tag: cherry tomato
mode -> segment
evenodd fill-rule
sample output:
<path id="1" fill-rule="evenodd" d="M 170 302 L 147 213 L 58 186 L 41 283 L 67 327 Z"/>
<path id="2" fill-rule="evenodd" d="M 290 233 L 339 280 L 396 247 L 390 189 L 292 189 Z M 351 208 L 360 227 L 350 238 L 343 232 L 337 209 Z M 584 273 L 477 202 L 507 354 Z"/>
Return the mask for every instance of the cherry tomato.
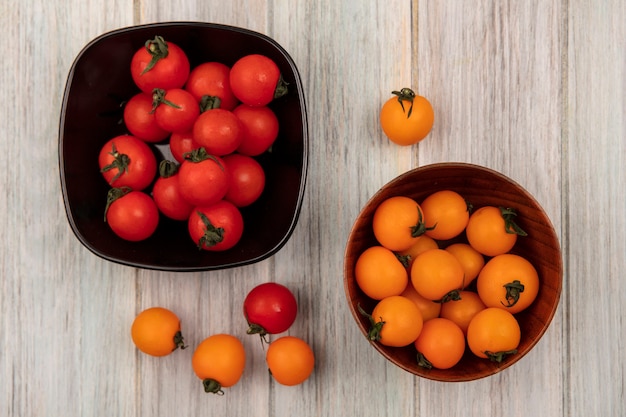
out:
<path id="1" fill-rule="evenodd" d="M 220 100 L 220 108 L 227 110 L 233 110 L 238 103 L 237 99 L 232 92 L 230 85 L 230 68 L 226 65 L 220 62 L 204 62 L 193 68 L 190 73 L 184 88 L 191 93 L 199 103 L 204 96 L 218 97 Z"/>
<path id="2" fill-rule="evenodd" d="M 131 135 L 120 135 L 108 141 L 101 149 L 99 156 L 99 164 L 102 175 L 109 184 L 114 187 L 129 187 L 138 191 L 147 188 L 152 182 L 156 174 L 157 166 L 156 158 L 153 152 L 145 142 Z"/>
<path id="3" fill-rule="evenodd" d="M 241 122 L 242 126 L 242 140 L 237 149 L 239 153 L 251 156 L 256 156 L 262 154 L 270 148 L 277 138 L 279 131 L 279 122 L 277 117 L 273 110 L 265 106 L 259 106 L 255 107 L 243 104 L 234 108 L 233 112 Z"/>
<path id="4" fill-rule="evenodd" d="M 196 143 L 203 147 L 210 154 L 218 156 L 224 156 L 232 153 L 240 146 L 243 136 L 242 124 L 233 112 L 219 108 L 209 109 L 201 113 L 194 123 L 193 128 L 193 138 Z"/>
<path id="5" fill-rule="evenodd" d="M 222 159 L 216 156 L 208 155 L 203 147 L 189 153 L 185 160 L 180 166 L 178 176 L 181 195 L 191 204 L 197 206 L 205 206 L 213 204 L 222 199 L 227 193 L 230 181 L 230 177 L 226 167 Z"/>
<path id="6" fill-rule="evenodd" d="M 465 351 L 465 336 L 462 330 L 453 322 L 444 318 L 435 318 L 425 322 L 421 332 L 414 344 L 418 352 L 419 365 L 426 368 L 449 369 L 458 363 L 461 359 Z"/>
<path id="7" fill-rule="evenodd" d="M 371 315 L 367 315 L 364 311 L 360 311 L 369 317 L 371 327 L 368 333 L 369 340 L 376 341 L 386 346 L 397 347 L 407 346 L 413 343 L 419 335 L 423 326 L 423 317 L 420 310 L 413 301 L 400 295 L 387 297 L 379 301 L 374 308 Z"/>
<path id="8" fill-rule="evenodd" d="M 165 160 L 159 164 L 159 176 L 155 182 L 152 190 L 153 198 L 160 212 L 167 217 L 176 220 L 188 220 L 190 214 L 194 207 L 181 195 L 178 177 L 178 167 L 175 163 Z"/>
<path id="9" fill-rule="evenodd" d="M 230 181 L 228 190 L 224 198 L 238 207 L 245 207 L 255 202 L 261 195 L 265 187 L 265 173 L 263 167 L 254 158 L 244 155 L 234 153 L 226 156 L 223 159 L 230 176 Z"/>
<path id="10" fill-rule="evenodd" d="M 447 298 L 454 297 L 463 286 L 464 274 L 463 267 L 454 255 L 442 249 L 431 249 L 422 253 L 415 259 L 411 268 L 411 281 L 417 292 L 425 298 L 435 301 L 446 301 Z"/>
<path id="11" fill-rule="evenodd" d="M 158 126 L 169 132 L 184 132 L 190 130 L 193 126 L 200 113 L 200 106 L 190 93 L 182 89 L 171 89 L 167 90 L 159 89 L 155 89 L 153 96 L 153 104 L 155 115 L 155 119 Z"/>
<path id="12" fill-rule="evenodd" d="M 424 234 L 426 230 L 423 218 L 422 210 L 417 202 L 411 198 L 404 196 L 394 196 L 386 199 L 377 207 L 374 213 L 372 225 L 374 234 L 379 243 L 383 246 L 393 251 L 404 251 L 410 248 L 420 236 Z"/>
<path id="13" fill-rule="evenodd" d="M 176 314 L 169 310 L 161 307 L 153 307 L 145 310 L 138 314 L 134 320 L 131 327 L 131 335 L 133 342 L 140 351 L 149 355 L 159 357 L 168 355 L 179 348 L 185 349 L 184 340 L 181 331 L 180 321 Z"/>
<path id="14" fill-rule="evenodd" d="M 504 309 L 514 314 L 518 313 L 529 307 L 536 298 L 539 290 L 539 279 L 537 271 L 529 261 L 521 256 L 507 253 L 491 258 L 482 269 L 479 274 L 476 287 L 478 294 L 487 307 L 495 307 Z"/>
<path id="15" fill-rule="evenodd" d="M 237 244 L 242 236 L 244 227 L 242 215 L 238 208 L 228 201 L 222 200 L 211 205 L 198 207 L 194 209 L 189 217 L 188 224 L 188 230 L 191 238 L 197 245 L 199 249 L 210 251 L 223 251 L 231 248 Z"/>
<path id="16" fill-rule="evenodd" d="M 453 254 L 461 264 L 465 272 L 464 283 L 464 288 L 466 288 L 474 281 L 485 264 L 485 260 L 482 254 L 477 251 L 468 244 L 463 242 L 461 242 L 452 244 L 445 248 L 445 250 Z"/>
<path id="17" fill-rule="evenodd" d="M 488 358 L 493 361 L 497 362 L 501 362 L 507 357 L 516 353 L 521 339 L 521 330 L 519 324 L 513 314 L 497 307 L 488 307 L 479 312 L 473 317 L 468 326 L 466 338 L 470 349 L 475 355 L 481 358 Z"/>
<path id="18" fill-rule="evenodd" d="M 291 291 L 286 286 L 273 282 L 268 282 L 255 286 L 247 295 L 243 304 L 243 313 L 248 323 L 249 327 L 247 331 L 248 334 L 258 334 L 262 337 L 268 334 L 276 334 L 284 332 L 294 323 L 297 315 L 297 302 L 295 297 Z"/>
<path id="19" fill-rule="evenodd" d="M 380 245 L 376 245 L 368 248 L 360 254 L 356 262 L 354 273 L 356 282 L 359 288 L 369 297 L 373 299 L 378 300 L 394 295 L 400 295 L 405 289 L 409 280 L 407 270 L 396 255 L 390 250 Z"/>
<path id="20" fill-rule="evenodd" d="M 517 214 L 514 209 L 492 206 L 484 206 L 473 212 L 466 227 L 466 234 L 469 244 L 479 252 L 487 256 L 494 256 L 508 252 L 513 248 L 517 240 L 518 236 L 526 236 L 526 233 L 515 223 L 514 219 Z"/>
<path id="21" fill-rule="evenodd" d="M 109 191 L 107 199 L 107 206 L 105 210 L 105 220 L 114 233 L 123 239 L 134 242 L 144 240 L 151 236 L 155 231 L 158 225 L 159 219 L 159 214 L 158 209 L 153 199 L 148 195 L 141 191 L 133 191 L 129 188 L 113 188 Z"/>
<path id="22" fill-rule="evenodd" d="M 151 143 L 157 143 L 166 139 L 170 133 L 158 126 L 156 122 L 154 112 L 152 111 L 153 99 L 151 94 L 141 92 L 131 97 L 124 107 L 123 117 L 125 125 L 132 135 L 144 141 Z"/>
<path id="23" fill-rule="evenodd" d="M 200 145 L 196 143 L 193 139 L 193 135 L 192 130 L 184 132 L 173 132 L 170 137 L 169 144 L 170 151 L 174 158 L 178 163 L 184 162 L 185 158 L 184 154 L 190 153 L 194 150 L 200 148 Z"/>
<path id="24" fill-rule="evenodd" d="M 421 141 L 428 135 L 432 128 L 434 121 L 434 112 L 431 104 L 426 98 L 415 94 L 410 88 L 404 88 L 401 90 L 392 92 L 395 96 L 387 100 L 382 106 L 379 117 L 382 129 L 386 136 L 393 142 L 399 145 L 406 146 L 413 145 Z"/>
<path id="25" fill-rule="evenodd" d="M 151 95 L 155 88 L 167 89 L 183 87 L 190 73 L 190 64 L 188 58 L 183 50 L 177 44 L 170 42 L 166 42 L 161 36 L 157 36 L 152 40 L 148 40 L 143 47 L 136 51 L 131 60 L 130 71 L 133 80 L 140 90 Z"/>
<path id="26" fill-rule="evenodd" d="M 202 381 L 205 392 L 223 395 L 224 393 L 222 389 L 234 386 L 240 379 L 243 374 L 245 368 L 246 356 L 244 347 L 242 343 L 237 337 L 227 334 L 216 334 L 208 337 L 201 342 L 197 347 L 192 357 L 192 368 L 194 372 Z"/>
<path id="27" fill-rule="evenodd" d="M 314 369 L 315 363 L 315 356 L 313 351 L 309 345 L 302 339 L 292 336 L 284 336 L 274 341 L 270 344 L 266 353 L 266 361 L 271 375 L 278 383 L 288 386 L 294 386 L 302 383 L 309 378 Z"/>
<path id="28" fill-rule="evenodd" d="M 441 304 L 440 317 L 448 319 L 452 321 L 458 325 L 464 333 L 466 333 L 470 320 L 479 312 L 486 308 L 486 307 L 476 292 L 464 290 L 459 292 L 459 298 Z"/>
<path id="29" fill-rule="evenodd" d="M 287 86 L 282 79 L 280 71 L 277 65 L 273 60 L 266 56 L 258 54 L 251 54 L 243 57 L 236 61 L 231 68 L 230 75 L 230 84 L 234 95 L 243 103 L 253 106 L 264 106 L 270 103 L 274 99 L 282 96 L 287 93 Z"/>
<path id="30" fill-rule="evenodd" d="M 433 193 L 426 197 L 420 205 L 423 212 L 427 230 L 425 234 L 436 240 L 447 240 L 455 238 L 464 231 L 468 223 L 470 214 L 467 202 L 461 195 L 454 191 L 450 190 L 442 190 Z"/>

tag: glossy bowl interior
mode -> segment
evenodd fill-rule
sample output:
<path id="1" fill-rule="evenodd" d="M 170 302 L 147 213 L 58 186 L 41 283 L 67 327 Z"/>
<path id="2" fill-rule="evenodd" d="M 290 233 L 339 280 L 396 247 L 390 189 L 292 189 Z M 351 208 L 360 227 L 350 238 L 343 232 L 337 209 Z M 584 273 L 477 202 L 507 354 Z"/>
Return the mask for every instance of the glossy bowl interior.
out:
<path id="1" fill-rule="evenodd" d="M 438 381 L 466 381 L 479 379 L 497 373 L 517 362 L 534 347 L 548 327 L 557 309 L 562 285 L 562 259 L 559 242 L 552 223 L 538 203 L 525 189 L 507 177 L 493 170 L 471 164 L 459 163 L 442 163 L 420 167 L 399 176 L 384 186 L 368 201 L 355 221 L 347 242 L 344 267 L 344 285 L 349 307 L 356 322 L 365 337 L 369 329 L 369 321 L 356 309 L 359 304 L 367 311 L 371 311 L 377 302 L 368 297 L 359 289 L 354 276 L 354 268 L 359 255 L 367 248 L 377 243 L 372 230 L 372 219 L 376 207 L 388 197 L 400 195 L 411 197 L 419 203 L 432 192 L 445 189 L 457 191 L 476 208 L 487 205 L 511 207 L 517 210 L 516 222 L 528 233 L 528 237 L 520 238 L 512 251 L 530 260 L 538 271 L 541 280 L 538 296 L 529 308 L 516 315 L 520 324 L 522 335 L 517 354 L 508 357 L 501 364 L 477 358 L 467 349 L 459 364 L 447 370 L 427 369 L 418 366 L 414 346 L 400 348 L 387 347 L 375 342 L 370 342 L 377 351 L 394 364 L 415 375 Z"/>
<path id="2" fill-rule="evenodd" d="M 177 271 L 200 271 L 228 268 L 257 262 L 274 254 L 286 243 L 297 223 L 306 182 L 308 138 L 305 98 L 301 81 L 296 65 L 286 51 L 270 37 L 242 28 L 199 22 L 171 22 L 129 27 L 104 34 L 86 45 L 74 61 L 68 76 L 60 119 L 59 142 L 59 157 L 62 191 L 68 220 L 75 235 L 90 251 L 107 260 L 140 268 Z M 289 93 L 270 104 L 280 121 L 280 131 L 271 151 L 257 158 L 266 171 L 266 188 L 258 201 L 242 210 L 245 229 L 242 239 L 234 248 L 223 252 L 200 251 L 188 235 L 186 226 L 162 217 L 156 233 L 143 242 L 128 242 L 116 237 L 103 220 L 108 185 L 98 171 L 98 152 L 108 139 L 126 132 L 123 124 L 118 123 L 122 117 L 122 103 L 138 91 L 131 78 L 129 68 L 132 55 L 157 34 L 182 47 L 188 55 L 192 67 L 206 61 L 218 61 L 230 66 L 240 57 L 252 53 L 265 54 L 277 63 L 285 80 L 289 85 Z M 159 144 L 153 147 L 159 159 L 169 157 L 168 145 Z"/>

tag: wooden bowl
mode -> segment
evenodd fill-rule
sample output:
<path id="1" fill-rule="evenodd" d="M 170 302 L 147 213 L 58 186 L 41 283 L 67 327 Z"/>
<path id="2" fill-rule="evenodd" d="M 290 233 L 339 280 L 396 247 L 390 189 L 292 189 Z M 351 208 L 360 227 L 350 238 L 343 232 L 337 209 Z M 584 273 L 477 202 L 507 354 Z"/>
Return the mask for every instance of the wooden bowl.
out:
<path id="1" fill-rule="evenodd" d="M 502 206 L 516 208 L 518 215 L 515 222 L 528 233 L 528 237 L 520 237 L 512 252 L 525 257 L 534 265 L 540 275 L 540 286 L 538 296 L 531 306 L 516 315 L 520 324 L 522 334 L 517 353 L 506 358 L 500 364 L 474 356 L 468 348 L 460 362 L 448 370 L 428 369 L 418 366 L 415 349 L 412 344 L 402 349 L 384 346 L 377 342 L 369 342 L 377 351 L 394 364 L 411 373 L 428 379 L 442 381 L 469 381 L 493 375 L 516 363 L 533 348 L 548 328 L 558 306 L 562 285 L 562 260 L 559 242 L 551 221 L 535 199 L 522 187 L 502 174 L 487 168 L 465 163 L 440 163 L 417 168 L 398 176 L 379 190 L 367 203 L 358 216 L 349 235 L 345 252 L 344 271 L 344 287 L 351 312 L 365 338 L 370 326 L 369 320 L 358 311 L 357 304 L 370 313 L 376 303 L 361 291 L 355 281 L 354 268 L 359 255 L 367 248 L 377 243 L 372 230 L 372 219 L 375 210 L 381 202 L 390 197 L 401 195 L 411 197 L 419 203 L 428 195 L 439 190 L 449 189 L 457 192 L 474 205 L 474 209 L 487 205 Z"/>

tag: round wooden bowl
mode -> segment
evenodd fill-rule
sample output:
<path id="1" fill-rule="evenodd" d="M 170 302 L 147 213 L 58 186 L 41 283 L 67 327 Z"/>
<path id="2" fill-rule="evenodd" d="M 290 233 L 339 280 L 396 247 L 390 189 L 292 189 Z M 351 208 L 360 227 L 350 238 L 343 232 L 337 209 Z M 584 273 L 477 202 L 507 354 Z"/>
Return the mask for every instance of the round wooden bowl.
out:
<path id="1" fill-rule="evenodd" d="M 441 381 L 469 381 L 489 376 L 501 371 L 517 362 L 533 348 L 548 328 L 558 306 L 562 285 L 562 259 L 559 242 L 551 221 L 536 200 L 522 187 L 502 174 L 487 168 L 465 163 L 439 163 L 414 169 L 399 176 L 384 186 L 369 200 L 356 219 L 348 238 L 344 263 L 344 286 L 349 307 L 357 324 L 366 338 L 370 325 L 369 320 L 360 313 L 356 306 L 360 305 L 365 311 L 371 312 L 376 303 L 361 291 L 355 281 L 354 268 L 359 255 L 368 247 L 378 244 L 372 230 L 372 219 L 375 210 L 381 202 L 390 197 L 401 195 L 411 197 L 419 203 L 427 196 L 435 191 L 447 189 L 456 191 L 472 204 L 475 209 L 488 205 L 510 207 L 517 210 L 516 223 L 529 234 L 525 237 L 520 237 L 512 252 L 525 257 L 534 265 L 540 275 L 540 286 L 538 296 L 531 306 L 516 315 L 520 325 L 522 334 L 517 353 L 506 358 L 500 363 L 478 358 L 467 348 L 464 356 L 458 364 L 448 370 L 428 369 L 419 366 L 416 357 L 416 350 L 411 343 L 408 347 L 398 348 L 384 346 L 377 342 L 369 342 L 377 351 L 394 364 L 411 373 L 429 379 Z"/>

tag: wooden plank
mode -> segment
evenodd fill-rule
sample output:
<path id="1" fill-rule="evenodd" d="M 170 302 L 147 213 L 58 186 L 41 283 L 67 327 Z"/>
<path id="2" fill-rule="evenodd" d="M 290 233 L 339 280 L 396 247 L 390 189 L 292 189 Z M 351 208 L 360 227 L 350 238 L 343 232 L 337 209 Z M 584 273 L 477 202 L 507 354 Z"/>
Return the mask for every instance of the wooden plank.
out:
<path id="1" fill-rule="evenodd" d="M 626 112 L 626 32 L 623 23 L 626 18 L 626 7 L 622 1 L 607 1 L 592 6 L 583 1 L 571 1 L 569 5 L 568 22 L 567 123 L 564 127 L 567 137 L 564 159 L 567 167 L 567 188 L 564 193 L 565 213 L 569 228 L 568 245 L 569 315 L 565 323 L 564 334 L 570 341 L 570 352 L 566 359 L 567 406 L 566 415 L 626 415 L 624 374 L 626 369 L 624 362 L 626 325 L 623 319 L 623 306 L 626 301 L 626 285 L 621 276 L 625 267 L 626 239 L 624 235 L 624 223 L 620 209 L 626 201 L 624 197 L 626 144 L 626 126 L 624 119 Z"/>
<path id="2" fill-rule="evenodd" d="M 554 223 L 557 234 L 561 234 L 560 206 L 561 168 L 561 56 L 562 52 L 561 27 L 562 12 L 560 1 L 543 2 L 488 2 L 479 7 L 469 2 L 419 2 L 417 26 L 418 38 L 416 65 L 416 76 L 419 92 L 432 100 L 436 116 L 432 135 L 420 144 L 414 156 L 420 165 L 445 161 L 462 161 L 487 166 L 503 173 L 518 182 L 536 197 Z M 562 318 L 559 312 L 542 340 L 530 354 L 512 367 L 492 377 L 467 384 L 442 385 L 419 380 L 417 387 L 420 397 L 419 415 L 440 415 L 453 410 L 464 415 L 562 415 L 563 361 L 564 347 L 560 332 Z"/>

